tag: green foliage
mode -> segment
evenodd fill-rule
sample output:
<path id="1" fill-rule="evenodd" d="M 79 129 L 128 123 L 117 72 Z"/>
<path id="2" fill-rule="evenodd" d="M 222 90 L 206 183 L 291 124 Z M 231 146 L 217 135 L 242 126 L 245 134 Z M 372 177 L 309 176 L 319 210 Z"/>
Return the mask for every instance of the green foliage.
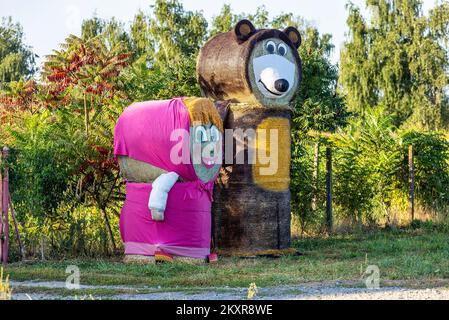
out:
<path id="1" fill-rule="evenodd" d="M 392 129 L 391 118 L 383 116 L 380 111 L 369 111 L 364 118 L 351 121 L 350 125 L 344 131 L 340 131 L 333 139 L 335 147 L 335 169 L 334 173 L 335 189 L 335 203 L 340 209 L 340 214 L 351 219 L 355 222 L 361 223 L 365 221 L 374 224 L 382 219 L 389 219 L 389 210 L 393 201 L 392 197 L 396 195 L 394 191 L 398 188 L 398 173 L 401 167 L 400 139 L 396 135 Z"/>
<path id="2" fill-rule="evenodd" d="M 10 178 L 12 199 L 16 209 L 19 221 L 25 224 L 27 217 L 33 216 L 41 227 L 45 226 L 47 220 L 55 219 L 60 214 L 57 210 L 60 203 L 64 201 L 71 174 L 71 168 L 62 153 L 63 149 L 59 145 L 56 132 L 58 128 L 52 125 L 54 118 L 48 111 L 41 114 L 27 115 L 23 117 L 20 125 L 15 125 L 9 129 L 14 139 L 14 148 L 11 153 L 10 165 L 11 171 Z"/>
<path id="3" fill-rule="evenodd" d="M 156 0 L 153 10 L 153 16 L 149 24 L 149 32 L 155 43 L 158 50 L 156 53 L 155 62 L 163 64 L 179 63 L 185 56 L 190 56 L 197 53 L 207 34 L 207 22 L 201 13 L 188 11 L 184 10 L 182 4 L 177 0 Z"/>
<path id="4" fill-rule="evenodd" d="M 448 108 L 446 88 L 448 84 L 448 57 L 446 45 L 448 39 L 449 5 L 446 1 L 436 5 L 427 17 L 422 14 L 422 0 L 367 0 L 366 2 L 371 12 L 371 19 L 368 23 L 362 16 L 359 9 L 352 4 L 348 4 L 349 16 L 347 20 L 350 32 L 341 56 L 341 80 L 349 109 L 362 114 L 369 108 L 381 106 L 387 114 L 392 116 L 395 126 L 404 126 L 416 125 L 422 128 L 430 129 L 441 128 L 444 124 Z"/>
<path id="5" fill-rule="evenodd" d="M 292 211 L 297 218 L 301 235 L 320 233 L 324 231 L 325 227 L 324 223 L 325 219 L 325 190 L 323 187 L 325 184 L 325 169 L 323 168 L 324 162 L 320 160 L 324 157 L 322 148 L 318 155 L 318 169 L 316 166 L 315 149 L 309 136 L 304 134 L 299 131 L 295 131 L 293 137 L 293 145 L 291 167 L 291 201 Z"/>
<path id="6" fill-rule="evenodd" d="M 169 99 L 178 96 L 200 96 L 200 90 L 196 76 L 196 59 L 193 57 L 188 57 L 176 64 L 169 64 L 164 67 L 156 66 L 148 69 L 145 57 L 141 57 L 129 68 L 125 70 L 122 74 L 120 81 L 123 90 L 128 94 L 130 101 L 144 101 Z"/>
<path id="7" fill-rule="evenodd" d="M 150 62 L 155 53 L 155 44 L 153 39 L 150 34 L 149 19 L 143 11 L 139 10 L 139 11 L 135 16 L 130 28 L 130 35 L 132 47 L 132 51 L 135 59 L 142 57 L 148 62 Z"/>
<path id="8" fill-rule="evenodd" d="M 0 89 L 5 82 L 16 81 L 23 77 L 29 78 L 35 72 L 35 55 L 28 46 L 24 44 L 24 37 L 22 27 L 17 23 L 13 23 L 12 18 L 8 17 L 9 18 L 2 18 L 0 26 Z"/>
<path id="9" fill-rule="evenodd" d="M 226 4 L 222 7 L 220 14 L 216 16 L 214 16 L 212 20 L 212 24 L 210 32 L 210 37 L 212 37 L 220 33 L 224 33 L 230 31 L 235 25 L 238 21 L 237 22 L 238 18 L 234 13 L 233 15 L 230 5 Z"/>
<path id="10" fill-rule="evenodd" d="M 127 51 L 131 50 L 131 40 L 128 34 L 125 30 L 125 27 L 123 23 L 117 21 L 113 18 L 108 21 L 94 16 L 93 18 L 89 19 L 83 21 L 81 28 L 81 38 L 84 42 L 90 40 L 94 38 L 100 38 L 103 42 L 108 48 L 112 48 L 120 46 L 124 47 Z"/>
<path id="11" fill-rule="evenodd" d="M 349 116 L 343 97 L 336 93 L 338 80 L 338 68 L 330 62 L 330 55 L 333 49 L 330 35 L 320 35 L 317 29 L 308 26 L 303 33 L 303 43 L 300 49 L 300 53 L 303 63 L 303 81 L 297 99 L 295 108 L 294 123 L 299 124 L 309 130 L 333 132 L 338 128 L 345 125 Z"/>
<path id="12" fill-rule="evenodd" d="M 407 154 L 409 145 L 413 145 L 414 151 L 416 190 L 416 196 L 420 203 L 428 209 L 436 211 L 438 210 L 447 212 L 449 201 L 449 142 L 441 133 L 435 132 L 421 132 L 413 130 L 405 132 L 402 136 L 403 141 L 402 150 L 403 157 L 402 162 L 402 181 L 404 190 L 408 188 L 408 159 Z"/>
<path id="13" fill-rule="evenodd" d="M 319 147 L 327 144 L 327 139 L 319 136 L 321 132 L 334 132 L 340 127 L 345 126 L 350 115 L 347 111 L 344 99 L 337 92 L 338 68 L 330 62 L 330 55 L 333 49 L 330 35 L 320 35 L 317 29 L 306 25 L 300 17 L 295 17 L 291 14 L 284 14 L 273 19 L 272 23 L 275 28 L 284 28 L 290 25 L 295 26 L 301 31 L 303 41 L 299 51 L 302 61 L 302 72 L 303 80 L 293 109 L 291 185 L 293 211 L 299 219 L 300 228 L 302 233 L 308 233 L 320 232 L 324 230 L 325 212 L 325 178 L 324 149 Z M 309 132 L 318 132 L 318 137 L 312 137 Z"/>

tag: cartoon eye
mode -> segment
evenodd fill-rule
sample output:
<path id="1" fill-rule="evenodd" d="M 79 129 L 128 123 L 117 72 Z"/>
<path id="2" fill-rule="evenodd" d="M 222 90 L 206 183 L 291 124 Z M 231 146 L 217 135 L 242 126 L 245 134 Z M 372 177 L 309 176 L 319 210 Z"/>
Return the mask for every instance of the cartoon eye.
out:
<path id="1" fill-rule="evenodd" d="M 217 127 L 216 126 L 212 126 L 210 130 L 211 141 L 214 142 L 218 142 L 220 137 L 220 133 Z"/>
<path id="2" fill-rule="evenodd" d="M 278 52 L 280 55 L 285 56 L 286 55 L 288 50 L 286 45 L 282 43 L 280 44 L 279 44 L 278 48 Z"/>
<path id="3" fill-rule="evenodd" d="M 199 143 L 203 142 L 207 142 L 208 140 L 206 129 L 202 126 L 200 126 L 196 128 L 195 133 L 195 142 Z"/>
<path id="4" fill-rule="evenodd" d="M 267 51 L 271 54 L 274 54 L 276 50 L 276 44 L 272 41 L 268 41 L 266 45 L 266 47 Z"/>

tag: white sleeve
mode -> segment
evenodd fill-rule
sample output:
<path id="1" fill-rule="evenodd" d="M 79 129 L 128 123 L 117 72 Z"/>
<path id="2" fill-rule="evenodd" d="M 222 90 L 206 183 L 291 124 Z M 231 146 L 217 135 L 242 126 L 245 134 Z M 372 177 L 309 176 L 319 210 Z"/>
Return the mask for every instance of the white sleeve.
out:
<path id="1" fill-rule="evenodd" d="M 161 211 L 165 211 L 167 202 L 168 194 L 177 181 L 179 177 L 179 175 L 173 172 L 160 175 L 153 183 L 148 205 L 149 209 Z"/>

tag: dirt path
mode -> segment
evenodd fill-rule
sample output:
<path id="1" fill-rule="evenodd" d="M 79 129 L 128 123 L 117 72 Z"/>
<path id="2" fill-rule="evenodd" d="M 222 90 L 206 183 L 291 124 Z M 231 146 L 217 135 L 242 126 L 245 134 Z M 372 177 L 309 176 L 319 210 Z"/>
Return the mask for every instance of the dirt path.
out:
<path id="1" fill-rule="evenodd" d="M 183 289 L 171 289 L 165 290 L 161 288 L 117 286 L 95 286 L 81 285 L 79 290 L 70 291 L 66 289 L 64 282 L 12 282 L 13 294 L 13 299 L 27 300 L 78 299 L 109 299 L 132 300 L 247 300 L 247 288 L 205 288 Z M 428 289 L 414 289 L 395 286 L 385 287 L 378 289 L 369 289 L 358 287 L 354 287 L 354 283 L 346 283 L 336 282 L 334 283 L 315 283 L 293 286 L 283 286 L 271 288 L 259 288 L 255 300 L 401 300 L 405 299 L 412 300 L 449 300 L 449 286 Z M 89 290 L 94 292 L 91 297 L 84 293 Z"/>

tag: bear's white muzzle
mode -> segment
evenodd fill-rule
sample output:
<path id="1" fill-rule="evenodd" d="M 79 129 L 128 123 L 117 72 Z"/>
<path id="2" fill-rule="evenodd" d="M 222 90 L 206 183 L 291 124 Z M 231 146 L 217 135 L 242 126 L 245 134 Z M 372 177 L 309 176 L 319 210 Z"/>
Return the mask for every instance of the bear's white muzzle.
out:
<path id="1" fill-rule="evenodd" d="M 253 59 L 253 67 L 255 75 L 255 80 L 259 89 L 266 97 L 273 98 L 278 98 L 284 96 L 289 93 L 294 86 L 295 64 L 284 57 L 274 54 L 269 54 Z"/>

